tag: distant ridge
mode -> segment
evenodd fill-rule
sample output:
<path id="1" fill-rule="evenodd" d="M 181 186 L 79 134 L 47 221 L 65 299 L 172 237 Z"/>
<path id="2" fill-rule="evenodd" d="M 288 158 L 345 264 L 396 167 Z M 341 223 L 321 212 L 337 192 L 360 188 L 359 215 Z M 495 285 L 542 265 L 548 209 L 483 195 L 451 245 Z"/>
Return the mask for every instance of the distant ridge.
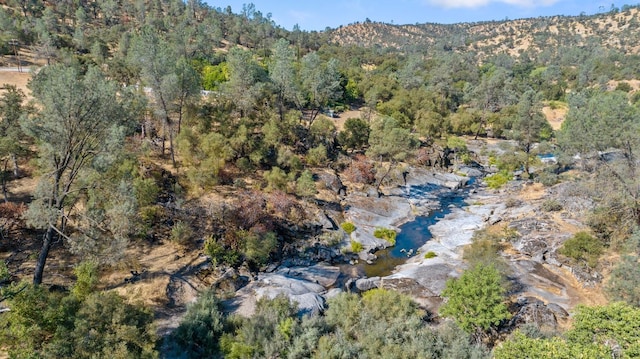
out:
<path id="1" fill-rule="evenodd" d="M 640 50 L 640 12 L 637 6 L 623 6 L 622 11 L 613 11 L 587 16 L 557 16 L 471 23 L 463 23 L 446 25 L 432 23 L 409 25 L 396 25 L 369 21 L 347 25 L 328 31 L 330 42 L 344 46 L 355 46 L 406 49 L 415 47 L 474 52 L 477 56 L 482 57 L 503 53 L 513 56 L 518 56 L 525 51 L 531 56 L 536 56 L 550 47 L 599 45 L 608 49 L 615 49 L 625 54 L 638 54 Z"/>

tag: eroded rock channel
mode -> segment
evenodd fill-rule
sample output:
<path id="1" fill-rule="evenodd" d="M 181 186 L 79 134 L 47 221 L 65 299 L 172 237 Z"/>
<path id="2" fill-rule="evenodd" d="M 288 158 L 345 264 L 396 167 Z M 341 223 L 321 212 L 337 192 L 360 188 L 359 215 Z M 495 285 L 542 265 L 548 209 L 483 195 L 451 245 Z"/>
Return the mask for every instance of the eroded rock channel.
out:
<path id="1" fill-rule="evenodd" d="M 580 227 L 579 216 L 547 214 L 540 209 L 543 198 L 559 189 L 545 189 L 540 186 L 524 182 L 515 182 L 499 191 L 486 188 L 481 180 L 471 180 L 475 176 L 481 176 L 477 169 L 463 169 L 469 176 L 433 172 L 421 169 L 411 169 L 406 178 L 406 183 L 384 189 L 381 197 L 360 192 L 349 193 L 343 200 L 344 220 L 354 223 L 356 230 L 349 236 L 345 236 L 342 246 L 346 248 L 351 240 L 359 242 L 364 248 L 357 257 L 352 256 L 350 262 L 340 264 L 339 260 L 314 263 L 287 261 L 260 274 L 239 290 L 229 304 L 230 310 L 245 315 L 251 315 L 257 298 L 284 295 L 298 303 L 302 312 L 317 312 L 322 310 L 327 299 L 343 291 L 365 291 L 374 288 L 388 288 L 408 294 L 427 309 L 436 311 L 441 302 L 440 295 L 448 279 L 459 275 L 468 266 L 462 257 L 463 247 L 471 243 L 474 232 L 492 226 L 501 226 L 517 235 L 500 254 L 509 266 L 509 278 L 514 284 L 510 294 L 522 313 L 515 317 L 522 322 L 534 306 L 536 311 L 549 312 L 547 317 L 562 319 L 577 302 L 597 303 L 602 295 L 585 287 L 587 283 L 577 281 L 574 269 L 566 266 L 555 254 L 556 249 Z M 375 227 L 395 228 L 399 233 L 395 247 L 373 235 Z M 344 258 L 337 247 L 325 257 Z M 555 319 L 546 321 L 554 325 Z"/>

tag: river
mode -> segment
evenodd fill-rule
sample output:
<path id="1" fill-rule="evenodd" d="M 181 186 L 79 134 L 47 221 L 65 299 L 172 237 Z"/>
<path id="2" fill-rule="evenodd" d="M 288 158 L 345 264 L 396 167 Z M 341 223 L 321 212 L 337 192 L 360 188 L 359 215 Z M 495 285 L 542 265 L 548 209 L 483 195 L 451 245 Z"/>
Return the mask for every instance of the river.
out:
<path id="1" fill-rule="evenodd" d="M 396 267 L 404 263 L 409 257 L 424 254 L 415 252 L 432 237 L 429 227 L 433 225 L 450 213 L 453 208 L 460 208 L 468 205 L 465 201 L 470 191 L 475 185 L 475 178 L 472 177 L 465 188 L 457 190 L 452 190 L 445 187 L 431 184 L 409 187 L 405 197 L 413 201 L 427 199 L 437 199 L 440 205 L 428 215 L 416 217 L 413 221 L 407 222 L 399 227 L 400 231 L 396 238 L 396 245 L 376 252 L 377 259 L 371 264 L 362 263 L 358 265 L 358 271 L 369 277 L 390 275 Z"/>

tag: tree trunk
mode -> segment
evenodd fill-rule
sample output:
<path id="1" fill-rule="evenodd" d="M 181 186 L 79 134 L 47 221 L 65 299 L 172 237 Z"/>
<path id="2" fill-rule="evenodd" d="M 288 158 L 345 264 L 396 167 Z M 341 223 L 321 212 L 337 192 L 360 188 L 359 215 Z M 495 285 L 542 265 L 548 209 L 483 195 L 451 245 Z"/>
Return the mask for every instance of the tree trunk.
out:
<path id="1" fill-rule="evenodd" d="M 169 147 L 172 164 L 174 169 L 177 168 L 177 164 L 176 163 L 174 146 L 173 141 L 173 133 L 171 129 L 171 127 L 169 127 Z"/>
<path id="2" fill-rule="evenodd" d="M 1 173 L 0 174 L 1 185 L 5 203 L 9 203 L 8 196 L 7 181 L 6 177 L 7 169 L 7 160 L 5 159 L 4 163 L 4 167 Z"/>
<path id="3" fill-rule="evenodd" d="M 40 285 L 42 282 L 44 269 L 50 248 L 53 241 L 54 231 L 53 227 L 49 226 L 45 235 L 42 247 L 39 255 L 37 261 L 35 269 L 33 283 L 36 285 Z"/>
<path id="4" fill-rule="evenodd" d="M 13 164 L 13 170 L 14 178 L 18 178 L 19 176 L 19 168 L 16 154 L 12 152 L 11 157 Z"/>

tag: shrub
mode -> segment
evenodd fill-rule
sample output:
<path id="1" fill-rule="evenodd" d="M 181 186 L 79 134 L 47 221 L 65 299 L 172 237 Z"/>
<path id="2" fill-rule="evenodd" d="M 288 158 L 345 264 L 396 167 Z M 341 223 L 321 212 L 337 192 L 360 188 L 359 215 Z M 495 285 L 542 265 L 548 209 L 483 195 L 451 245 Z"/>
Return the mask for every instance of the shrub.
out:
<path id="1" fill-rule="evenodd" d="M 263 265 L 267 263 L 271 253 L 277 249 L 278 244 L 277 235 L 273 232 L 268 232 L 259 234 L 247 231 L 240 231 L 245 243 L 244 253 L 247 260 L 259 265 Z"/>
<path id="2" fill-rule="evenodd" d="M 553 212 L 562 210 L 563 207 L 561 203 L 554 199 L 548 199 L 543 202 L 541 207 L 544 211 L 549 212 Z"/>
<path id="3" fill-rule="evenodd" d="M 564 242 L 563 247 L 559 249 L 559 253 L 573 259 L 578 262 L 584 262 L 590 267 L 595 267 L 601 254 L 603 253 L 603 245 L 598 239 L 585 232 L 578 232 L 571 238 Z"/>
<path id="4" fill-rule="evenodd" d="M 351 247 L 351 251 L 354 253 L 358 253 L 362 251 L 364 249 L 363 245 L 359 242 L 352 240 L 350 242 Z"/>
<path id="5" fill-rule="evenodd" d="M 153 205 L 157 200 L 158 195 L 160 190 L 157 184 L 153 178 L 148 178 L 144 179 L 140 178 L 135 178 L 133 182 L 134 191 L 137 202 L 139 207 L 143 207 Z"/>
<path id="6" fill-rule="evenodd" d="M 313 197 L 318 192 L 316 186 L 312 173 L 308 170 L 304 170 L 296 182 L 296 195 L 303 197 Z"/>
<path id="7" fill-rule="evenodd" d="M 323 166 L 327 161 L 327 148 L 321 144 L 309 150 L 306 157 L 307 164 L 311 166 Z"/>
<path id="8" fill-rule="evenodd" d="M 392 229 L 380 227 L 377 227 L 374 231 L 373 235 L 377 238 L 386 240 L 388 242 L 392 245 L 395 245 L 397 233 Z"/>
<path id="9" fill-rule="evenodd" d="M 448 280 L 441 296 L 449 298 L 440 308 L 440 315 L 452 317 L 461 328 L 469 333 L 485 331 L 492 327 L 497 325 L 502 321 L 509 318 L 510 314 L 505 303 L 505 298 L 506 289 L 503 285 L 503 278 L 499 271 L 492 265 L 485 265 L 481 264 L 467 270 L 458 278 Z"/>
<path id="10" fill-rule="evenodd" d="M 288 182 L 288 177 L 285 171 L 278 167 L 272 167 L 271 171 L 265 171 L 263 176 L 267 183 L 267 191 L 279 190 L 286 191 Z"/>
<path id="11" fill-rule="evenodd" d="M 220 303 L 211 290 L 207 290 L 199 296 L 196 302 L 188 306 L 187 311 L 181 323 L 171 335 L 169 339 L 169 344 L 171 349 L 182 355 L 176 355 L 176 357 L 186 354 L 186 357 L 215 357 L 219 352 L 218 340 L 224 331 L 225 319 L 221 311 Z"/>
<path id="12" fill-rule="evenodd" d="M 501 171 L 485 178 L 485 181 L 490 188 L 494 189 L 498 189 L 500 188 L 510 181 L 512 178 L 511 174 L 510 174 L 506 171 Z"/>
<path id="13" fill-rule="evenodd" d="M 235 266 L 239 264 L 240 257 L 238 253 L 231 249 L 224 246 L 211 236 L 210 236 L 205 240 L 203 253 L 210 257 L 213 264 L 217 266 L 218 265 L 223 264 L 231 266 Z"/>
<path id="14" fill-rule="evenodd" d="M 353 223 L 349 222 L 345 222 L 341 224 L 341 228 L 349 235 L 355 231 L 356 229 L 355 225 Z"/>
<path id="15" fill-rule="evenodd" d="M 430 251 L 426 253 L 425 253 L 424 257 L 425 259 L 429 259 L 437 257 L 437 254 L 435 252 L 431 251 Z"/>
<path id="16" fill-rule="evenodd" d="M 193 231 L 191 227 L 186 223 L 182 221 L 178 221 L 172 226 L 170 237 L 172 241 L 178 244 L 183 245 L 188 244 L 193 235 Z"/>
<path id="17" fill-rule="evenodd" d="M 12 329 L 0 331 L 0 339 L 9 353 L 9 357 L 26 358 L 158 358 L 156 350 L 157 337 L 153 325 L 153 315 L 151 311 L 140 306 L 129 304 L 114 292 L 92 293 L 81 301 L 74 295 L 65 295 L 61 293 L 47 291 L 43 286 L 35 286 L 23 283 L 22 287 L 10 301 L 11 311 L 0 316 L 0 327 Z"/>
<path id="18" fill-rule="evenodd" d="M 99 280 L 98 266 L 96 262 L 92 261 L 84 261 L 77 265 L 74 269 L 74 273 L 77 277 L 76 282 L 71 292 L 79 299 L 84 299 L 95 290 Z"/>
<path id="19" fill-rule="evenodd" d="M 11 275 L 7 266 L 5 262 L 4 261 L 0 261 L 0 283 L 7 281 L 11 278 Z"/>

